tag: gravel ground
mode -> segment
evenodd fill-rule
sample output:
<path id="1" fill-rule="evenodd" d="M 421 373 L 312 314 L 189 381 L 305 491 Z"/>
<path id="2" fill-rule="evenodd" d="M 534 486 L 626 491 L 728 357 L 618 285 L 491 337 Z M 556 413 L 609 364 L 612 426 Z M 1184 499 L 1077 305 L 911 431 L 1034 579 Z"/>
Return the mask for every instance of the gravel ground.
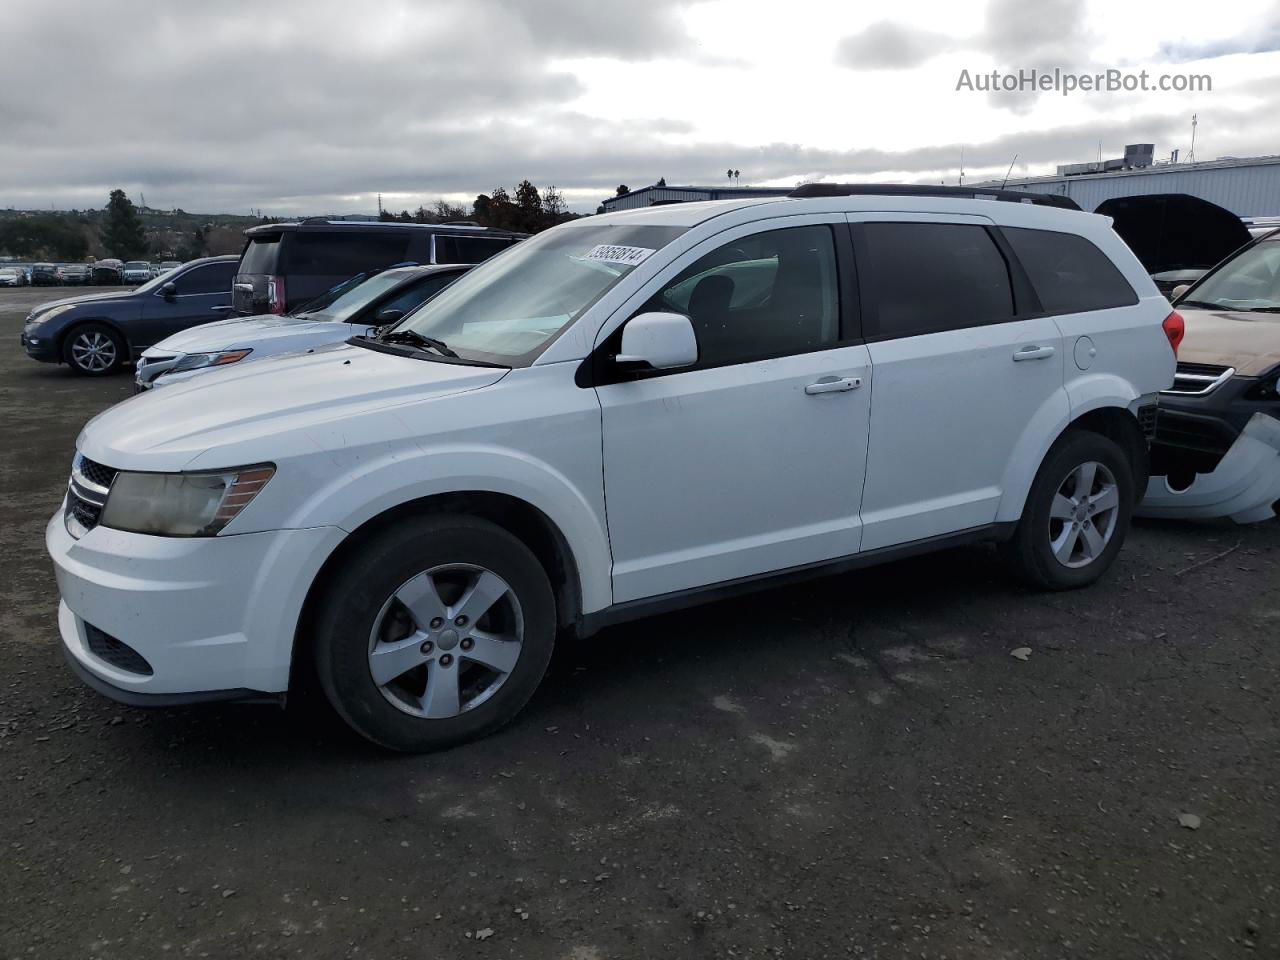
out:
<path id="1" fill-rule="evenodd" d="M 1189 958 L 1280 957 L 1280 713 L 1275 695 L 1280 664 L 1280 526 L 1139 524 L 1106 582 L 1075 594 L 1032 594 L 1008 583 L 989 548 L 968 548 L 652 619 L 561 649 L 538 696 L 510 728 L 482 742 L 430 757 L 387 756 L 349 735 L 320 706 L 224 707 L 147 712 L 120 707 L 83 688 L 62 663 L 55 622 L 57 594 L 41 531 L 61 497 L 78 428 L 94 413 L 130 395 L 129 376 L 89 382 L 23 357 L 16 339 L 27 308 L 50 291 L 0 291 L 0 395 L 4 400 L 0 652 L 0 957 L 506 957 L 590 960 L 637 957 Z"/>

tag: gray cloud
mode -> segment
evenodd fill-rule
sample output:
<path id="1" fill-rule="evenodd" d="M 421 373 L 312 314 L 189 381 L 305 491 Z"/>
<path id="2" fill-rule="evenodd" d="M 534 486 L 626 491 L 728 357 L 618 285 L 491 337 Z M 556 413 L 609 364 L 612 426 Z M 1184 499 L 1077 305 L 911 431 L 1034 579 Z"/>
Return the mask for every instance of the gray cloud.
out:
<path id="1" fill-rule="evenodd" d="M 836 58 L 838 64 L 854 69 L 906 69 L 914 67 L 952 48 L 955 44 L 949 36 L 930 31 L 914 29 L 888 21 L 880 21 L 869 26 L 857 34 L 844 37 L 837 45 Z"/>
<path id="2" fill-rule="evenodd" d="M 1237 54 L 1260 53 L 1280 50 L 1280 3 L 1276 3 L 1267 13 L 1260 24 L 1251 24 L 1233 37 L 1208 43 L 1200 43 L 1184 41 L 1161 44 L 1160 56 L 1173 62 L 1183 62 L 1215 58 Z"/>

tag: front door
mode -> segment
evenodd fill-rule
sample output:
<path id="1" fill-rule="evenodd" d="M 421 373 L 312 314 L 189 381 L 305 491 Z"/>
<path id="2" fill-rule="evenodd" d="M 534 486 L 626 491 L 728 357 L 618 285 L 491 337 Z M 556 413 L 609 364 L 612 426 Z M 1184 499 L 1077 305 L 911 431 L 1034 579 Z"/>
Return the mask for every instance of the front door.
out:
<path id="1" fill-rule="evenodd" d="M 214 261 L 171 275 L 174 290 L 172 295 L 166 296 L 158 289 L 144 300 L 141 335 L 136 340 L 142 346 L 152 345 L 173 334 L 197 325 L 224 319 L 231 315 L 231 285 L 237 266 L 236 261 Z"/>
<path id="2" fill-rule="evenodd" d="M 605 485 L 616 604 L 856 554 L 859 548 L 859 504 L 865 468 L 872 377 L 865 345 L 849 343 L 840 297 L 850 297 L 845 244 L 835 242 L 846 224 L 798 216 L 787 229 L 736 228 L 693 249 L 651 286 L 658 288 L 634 314 L 652 309 L 689 315 L 699 342 L 699 361 L 693 368 L 657 372 L 597 387 L 602 413 Z"/>

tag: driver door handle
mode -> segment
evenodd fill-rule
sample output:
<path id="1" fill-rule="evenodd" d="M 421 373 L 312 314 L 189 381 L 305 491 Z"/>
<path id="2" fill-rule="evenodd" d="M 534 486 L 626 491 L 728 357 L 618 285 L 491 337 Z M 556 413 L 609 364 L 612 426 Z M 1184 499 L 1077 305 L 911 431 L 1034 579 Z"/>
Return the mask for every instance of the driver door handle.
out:
<path id="1" fill-rule="evenodd" d="M 1052 346 L 1040 345 L 1026 346 L 1016 351 L 1013 355 L 1012 359 L 1016 362 L 1031 360 L 1050 358 L 1054 355 L 1056 349 Z"/>
<path id="2" fill-rule="evenodd" d="M 224 313 L 232 311 L 234 308 L 230 305 L 216 305 L 209 308 L 213 312 L 217 312 Z"/>
<path id="3" fill-rule="evenodd" d="M 855 377 L 843 378 L 828 377 L 807 385 L 804 389 L 805 394 L 810 395 L 851 391 L 860 387 L 862 382 L 860 378 Z"/>

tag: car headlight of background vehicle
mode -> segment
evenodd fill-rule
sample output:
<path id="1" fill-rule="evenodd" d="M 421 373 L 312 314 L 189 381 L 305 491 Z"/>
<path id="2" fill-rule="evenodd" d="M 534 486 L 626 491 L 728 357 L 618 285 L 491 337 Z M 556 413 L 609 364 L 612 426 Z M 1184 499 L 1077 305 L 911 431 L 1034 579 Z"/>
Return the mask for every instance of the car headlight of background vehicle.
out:
<path id="1" fill-rule="evenodd" d="M 170 536 L 212 536 L 217 534 L 253 500 L 274 474 L 274 464 L 260 464 L 221 472 L 167 474 L 119 472 L 111 485 L 101 520 L 103 526 L 129 532 Z"/>
<path id="2" fill-rule="evenodd" d="M 187 354 L 165 373 L 173 373 L 213 366 L 219 366 L 239 362 L 251 353 L 252 349 L 242 349 L 219 352 Z"/>

